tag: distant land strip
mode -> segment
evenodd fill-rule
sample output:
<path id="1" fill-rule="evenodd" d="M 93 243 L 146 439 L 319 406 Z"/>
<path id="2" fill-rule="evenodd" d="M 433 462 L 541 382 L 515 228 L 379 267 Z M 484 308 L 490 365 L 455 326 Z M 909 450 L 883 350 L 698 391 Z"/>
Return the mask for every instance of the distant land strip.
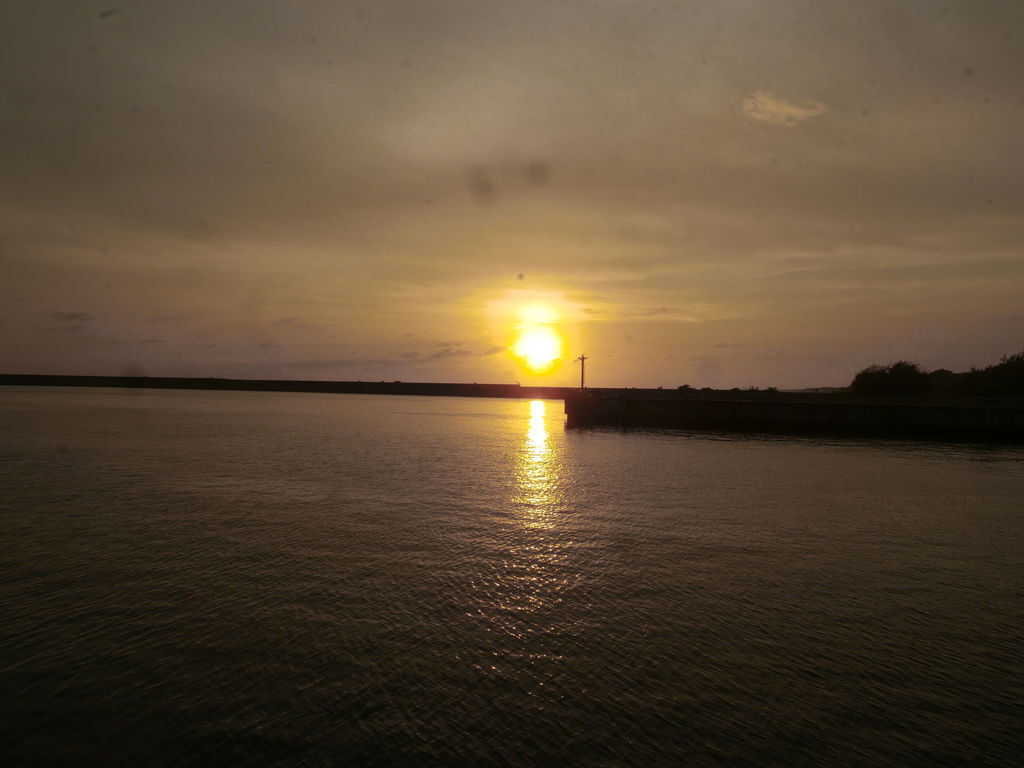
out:
<path id="1" fill-rule="evenodd" d="M 463 383 L 384 381 L 338 381 L 180 377 L 57 375 L 43 374 L 0 374 L 0 385 L 23 386 L 131 388 L 368 394 L 541 399 L 564 399 L 581 391 L 578 387 L 550 386 L 526 386 L 504 383 Z M 817 403 L 840 402 L 911 404 L 923 406 L 1024 407 L 1024 397 L 968 396 L 930 393 L 910 396 L 866 395 L 847 388 L 830 388 L 826 390 L 781 391 L 774 388 L 699 389 L 684 386 L 679 388 L 587 387 L 585 391 L 602 399 L 716 401 L 797 402 Z"/>
<path id="2" fill-rule="evenodd" d="M 570 388 L 526 386 L 515 384 L 411 382 L 393 381 L 327 381 L 169 377 L 47 375 L 25 374 L 0 374 L 0 385 L 67 387 L 90 387 L 245 391 L 408 395 L 545 399 L 563 399 Z"/>
<path id="3" fill-rule="evenodd" d="M 87 387 L 403 395 L 564 400 L 568 428 L 606 427 L 797 434 L 825 434 L 839 436 L 885 436 L 932 440 L 978 439 L 1017 442 L 1024 440 L 1024 405 L 1021 398 L 967 397 L 866 397 L 846 390 L 824 393 L 749 389 L 716 390 L 685 387 L 674 389 L 542 387 L 515 384 L 378 381 L 326 381 L 165 377 L 0 374 L 0 385 L 50 387 Z"/>

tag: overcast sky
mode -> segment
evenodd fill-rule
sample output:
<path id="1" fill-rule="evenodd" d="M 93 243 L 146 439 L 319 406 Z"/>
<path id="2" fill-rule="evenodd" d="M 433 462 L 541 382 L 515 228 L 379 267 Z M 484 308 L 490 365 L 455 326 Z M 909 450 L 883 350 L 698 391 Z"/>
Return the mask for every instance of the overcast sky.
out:
<path id="1" fill-rule="evenodd" d="M 809 1 L 615 2 L 397 1 L 353 2 L 186 0 L 99 4 L 82 0 L 5 0 L 0 6 L 0 372 L 549 383 L 578 382 L 577 354 L 587 352 L 588 383 L 598 386 L 843 386 L 865 365 L 911 359 L 930 369 L 983 366 L 1024 348 L 1024 2 Z M 509 354 L 518 305 L 543 301 L 557 310 L 567 360 L 548 377 L 528 377 Z"/>

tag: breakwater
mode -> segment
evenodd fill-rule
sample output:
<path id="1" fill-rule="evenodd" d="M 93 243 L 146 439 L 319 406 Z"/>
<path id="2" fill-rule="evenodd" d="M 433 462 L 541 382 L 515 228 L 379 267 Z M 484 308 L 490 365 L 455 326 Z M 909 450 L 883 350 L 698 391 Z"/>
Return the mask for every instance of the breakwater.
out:
<path id="1" fill-rule="evenodd" d="M 724 399 L 634 396 L 627 392 L 576 391 L 565 393 L 566 426 L 570 428 L 601 426 L 633 428 L 656 428 L 848 436 L 874 436 L 925 439 L 976 439 L 1024 443 L 1024 406 L 997 404 L 938 404 L 914 402 L 874 402 L 845 400 L 807 395 L 799 399 Z"/>
<path id="2" fill-rule="evenodd" d="M 532 399 L 563 399 L 568 429 L 600 426 L 847 436 L 885 436 L 940 440 L 976 439 L 1024 443 L 1024 405 L 1019 398 L 962 398 L 954 402 L 911 400 L 878 402 L 841 395 L 731 390 L 688 390 L 546 387 L 511 384 L 380 381 L 323 381 L 168 377 L 0 374 L 0 386 L 94 387 L 365 394 Z"/>
<path id="3" fill-rule="evenodd" d="M 105 387 L 139 389 L 175 389 L 327 393 L 407 395 L 539 399 L 563 399 L 569 388 L 526 386 L 515 384 L 376 381 L 322 381 L 169 377 L 0 374 L 0 385 L 37 386 Z"/>

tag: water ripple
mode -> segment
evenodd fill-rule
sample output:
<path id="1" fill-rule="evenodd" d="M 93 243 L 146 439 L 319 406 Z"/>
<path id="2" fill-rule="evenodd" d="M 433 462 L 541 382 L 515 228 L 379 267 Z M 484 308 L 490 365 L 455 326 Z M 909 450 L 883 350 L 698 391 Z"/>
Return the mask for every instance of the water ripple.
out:
<path id="1" fill-rule="evenodd" d="M 445 765 L 459 764 L 730 765 L 853 764 L 892 765 L 1007 765 L 1024 751 L 1019 725 L 1024 719 L 1024 520 L 1018 511 L 1024 480 L 1020 449 L 975 452 L 893 444 L 703 438 L 694 435 L 563 431 L 559 403 L 233 393 L 47 393 L 23 390 L 0 401 L 0 589 L 6 616 L 0 631 L 0 678 L 8 695 L 2 737 L 10 764 Z"/>

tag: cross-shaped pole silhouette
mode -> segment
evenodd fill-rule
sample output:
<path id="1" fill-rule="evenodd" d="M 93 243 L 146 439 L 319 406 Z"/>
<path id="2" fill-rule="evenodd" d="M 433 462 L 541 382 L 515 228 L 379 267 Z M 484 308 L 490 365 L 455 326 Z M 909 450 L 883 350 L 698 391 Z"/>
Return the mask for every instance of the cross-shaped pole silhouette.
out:
<path id="1" fill-rule="evenodd" d="M 581 363 L 581 389 L 585 389 L 585 360 L 589 358 L 584 354 L 577 358 Z"/>

